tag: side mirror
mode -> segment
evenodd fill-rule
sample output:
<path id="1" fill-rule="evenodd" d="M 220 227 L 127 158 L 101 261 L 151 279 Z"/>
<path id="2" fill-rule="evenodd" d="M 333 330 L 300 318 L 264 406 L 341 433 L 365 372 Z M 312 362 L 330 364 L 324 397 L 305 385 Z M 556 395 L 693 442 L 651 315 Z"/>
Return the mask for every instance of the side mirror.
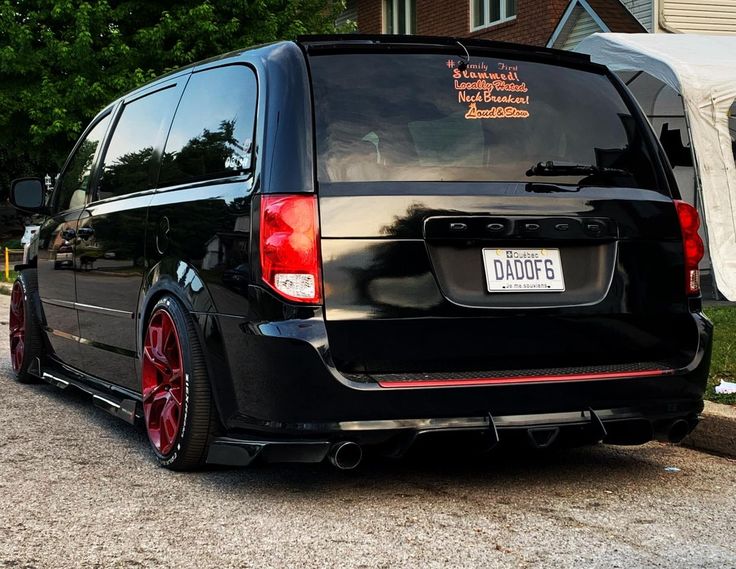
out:
<path id="1" fill-rule="evenodd" d="M 18 209 L 32 213 L 45 213 L 45 189 L 44 182 L 39 178 L 21 178 L 12 181 L 11 185 L 10 200 L 11 204 Z"/>

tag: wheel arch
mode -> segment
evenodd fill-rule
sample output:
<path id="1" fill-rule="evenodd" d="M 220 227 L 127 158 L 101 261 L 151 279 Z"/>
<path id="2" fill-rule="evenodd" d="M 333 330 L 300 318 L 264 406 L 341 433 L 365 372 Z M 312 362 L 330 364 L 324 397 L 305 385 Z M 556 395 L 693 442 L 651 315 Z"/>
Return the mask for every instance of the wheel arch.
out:
<path id="1" fill-rule="evenodd" d="M 20 280 L 23 287 L 24 293 L 30 297 L 31 316 L 41 329 L 43 346 L 46 353 L 51 353 L 53 350 L 45 331 L 46 327 L 46 321 L 38 285 L 38 279 L 36 265 L 23 265 L 16 268 L 18 274 L 17 279 Z"/>
<path id="2" fill-rule="evenodd" d="M 234 412 L 235 395 L 229 367 L 225 356 L 225 345 L 221 340 L 220 327 L 213 299 L 205 283 L 194 266 L 184 260 L 163 259 L 151 268 L 145 276 L 141 289 L 137 314 L 137 326 L 136 333 L 138 364 L 140 366 L 147 322 L 157 302 L 163 297 L 169 295 L 177 299 L 191 318 L 203 352 L 212 394 L 220 425 L 226 424 L 225 419 Z"/>
<path id="3" fill-rule="evenodd" d="M 33 310 L 32 315 L 38 325 L 42 327 L 46 325 L 46 320 L 43 313 L 43 306 L 41 303 L 41 296 L 38 290 L 38 274 L 35 266 L 27 265 L 20 267 L 15 267 L 18 272 L 18 277 L 23 287 L 23 292 L 31 297 L 31 306 Z"/>

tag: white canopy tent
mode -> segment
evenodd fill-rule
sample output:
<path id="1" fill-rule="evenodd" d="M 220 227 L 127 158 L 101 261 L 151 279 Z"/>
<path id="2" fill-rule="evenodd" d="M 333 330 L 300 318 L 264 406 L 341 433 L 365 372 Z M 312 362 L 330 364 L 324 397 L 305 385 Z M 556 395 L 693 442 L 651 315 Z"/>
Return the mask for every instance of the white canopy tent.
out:
<path id="1" fill-rule="evenodd" d="M 736 99 L 736 37 L 677 34 L 636 34 L 598 33 L 584 39 L 575 50 L 590 54 L 593 61 L 607 66 L 617 72 L 644 72 L 665 84 L 681 96 L 693 151 L 696 177 L 693 184 L 697 191 L 692 201 L 701 205 L 707 229 L 707 239 L 713 273 L 719 292 L 729 300 L 736 301 L 736 165 L 734 161 L 734 126 L 734 119 L 729 123 Z M 651 99 L 636 93 L 644 111 L 651 117 L 655 112 L 659 90 L 649 89 Z M 683 190 L 683 198 L 689 193 Z"/>

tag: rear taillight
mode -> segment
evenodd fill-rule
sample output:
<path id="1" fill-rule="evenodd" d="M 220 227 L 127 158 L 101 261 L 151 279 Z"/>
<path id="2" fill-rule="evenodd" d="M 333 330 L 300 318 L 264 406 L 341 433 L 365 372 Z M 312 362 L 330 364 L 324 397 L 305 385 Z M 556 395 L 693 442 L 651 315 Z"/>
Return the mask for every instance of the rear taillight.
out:
<path id="1" fill-rule="evenodd" d="M 321 295 L 319 259 L 319 228 L 316 195 L 264 195 L 261 199 L 260 232 L 260 258 L 262 277 L 265 282 L 282 296 L 291 301 L 306 303 L 322 303 Z"/>
<path id="2" fill-rule="evenodd" d="M 676 208 L 682 233 L 684 254 L 686 285 L 686 293 L 689 295 L 696 295 L 700 293 L 700 275 L 698 265 L 704 255 L 704 244 L 698 233 L 700 225 L 700 220 L 698 212 L 692 205 L 680 200 L 675 200 Z"/>

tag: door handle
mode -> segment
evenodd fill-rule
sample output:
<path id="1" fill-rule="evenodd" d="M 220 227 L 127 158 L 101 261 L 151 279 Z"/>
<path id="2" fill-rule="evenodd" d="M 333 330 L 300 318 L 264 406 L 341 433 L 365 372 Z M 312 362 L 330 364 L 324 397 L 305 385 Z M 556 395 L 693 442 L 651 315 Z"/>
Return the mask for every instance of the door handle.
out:
<path id="1" fill-rule="evenodd" d="M 94 235 L 94 229 L 91 227 L 82 227 L 77 230 L 77 233 L 80 238 L 85 240 L 88 239 Z"/>

